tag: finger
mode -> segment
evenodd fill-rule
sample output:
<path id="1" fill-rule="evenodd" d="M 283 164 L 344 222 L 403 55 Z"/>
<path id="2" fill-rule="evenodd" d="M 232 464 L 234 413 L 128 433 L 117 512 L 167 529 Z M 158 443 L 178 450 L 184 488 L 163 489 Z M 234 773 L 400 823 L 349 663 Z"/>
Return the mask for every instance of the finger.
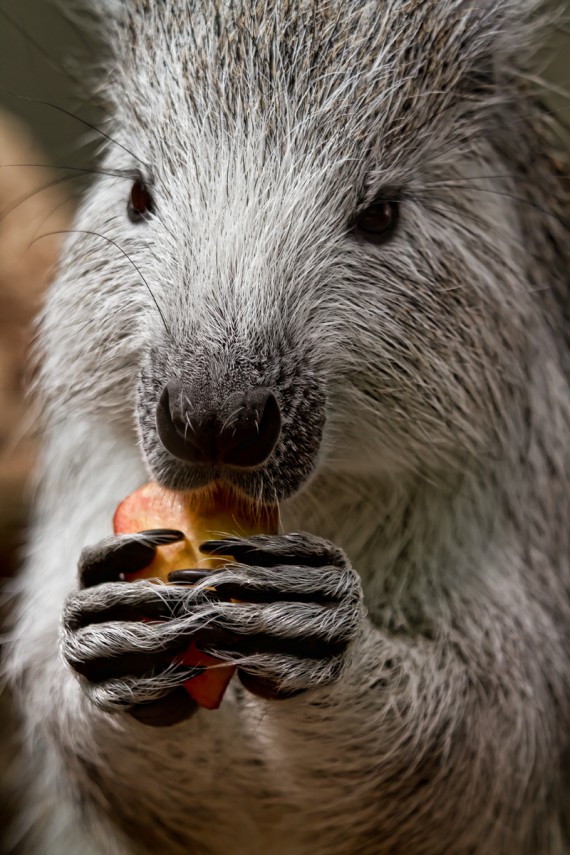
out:
<path id="1" fill-rule="evenodd" d="M 238 635 L 249 636 L 263 635 L 283 639 L 298 640 L 313 639 L 328 643 L 340 643 L 349 642 L 356 637 L 361 623 L 363 610 L 350 604 L 331 607 L 310 603 L 276 603 L 268 604 L 232 603 L 218 602 L 209 607 L 212 615 L 207 624 L 212 625 Z M 201 619 L 199 609 L 196 617 L 202 626 L 195 626 L 192 634 L 206 627 L 206 621 Z"/>
<path id="2" fill-rule="evenodd" d="M 181 683 L 185 681 L 184 673 L 170 669 L 157 676 L 146 677 L 133 677 L 129 676 L 111 679 L 101 683 L 91 683 L 85 680 L 85 690 L 87 695 L 95 705 L 106 712 L 125 712 L 140 704 L 145 704 L 162 699 L 175 689 L 182 687 Z"/>
<path id="3" fill-rule="evenodd" d="M 181 683 L 201 673 L 204 669 L 199 667 L 187 666 L 173 667 L 173 660 L 175 656 L 188 646 L 187 640 L 184 645 L 176 645 L 169 651 L 150 653 L 129 653 L 116 656 L 101 657 L 74 662 L 70 661 L 71 667 L 79 674 L 84 677 L 92 683 L 101 683 L 114 679 L 124 677 L 155 677 L 169 669 L 172 673 L 176 672 L 180 678 L 177 682 Z"/>
<path id="4" fill-rule="evenodd" d="M 158 529 L 131 535 L 122 535 L 109 537 L 95 545 L 84 548 L 81 553 L 78 566 L 80 586 L 86 588 L 105 582 L 118 580 L 122 573 L 135 572 L 142 569 L 152 562 L 157 546 L 176 542 L 184 538 L 183 533 L 175 530 Z"/>
<path id="5" fill-rule="evenodd" d="M 359 579 L 350 566 L 339 568 L 328 566 L 317 568 L 293 565 L 269 567 L 250 567 L 246 565 L 228 565 L 223 570 L 207 571 L 196 569 L 183 569 L 172 571 L 168 577 L 168 581 L 180 585 L 193 586 L 196 598 L 203 591 L 214 588 L 219 599 L 225 601 L 231 599 L 258 603 L 291 602 L 324 604 L 334 604 L 342 601 L 357 602 L 361 597 L 362 593 Z"/>
<path id="6" fill-rule="evenodd" d="M 292 697 L 302 691 L 330 684 L 337 681 L 343 668 L 344 656 L 321 660 L 304 659 L 261 654 L 252 657 L 238 666 L 238 674 L 242 683 L 256 693 L 256 685 L 259 681 L 266 691 L 260 696 L 278 699 Z"/>
<path id="7" fill-rule="evenodd" d="M 328 591 L 292 591 L 284 590 L 283 577 L 281 577 L 281 584 L 276 588 L 261 588 L 247 582 L 221 581 L 212 582 L 210 578 L 212 598 L 222 601 L 237 600 L 252 603 L 294 602 L 310 602 L 325 603 L 340 599 L 339 591 L 335 590 L 332 598 Z M 212 577 L 212 571 L 208 572 L 190 569 L 182 569 L 171 572 L 168 576 L 169 582 L 194 586 L 199 582 L 208 580 L 208 576 Z"/>
<path id="8" fill-rule="evenodd" d="M 154 727 L 161 727 L 172 726 L 190 718 L 198 711 L 199 707 L 183 687 L 178 687 L 162 698 L 142 704 L 135 705 L 128 710 L 129 714 L 143 724 Z"/>
<path id="9" fill-rule="evenodd" d="M 263 567 L 271 567 L 277 565 L 296 565 L 310 567 L 320 567 L 326 565 L 341 567 L 348 563 L 344 553 L 328 541 L 304 533 L 293 533 L 285 535 L 259 535 L 248 538 L 234 538 L 207 541 L 200 546 L 200 551 L 210 554 L 232 556 L 241 563 Z"/>
<path id="10" fill-rule="evenodd" d="M 329 640 L 311 637 L 286 638 L 273 636 L 267 634 L 245 635 L 239 635 L 216 628 L 207 628 L 197 632 L 193 638 L 197 648 L 223 660 L 231 662 L 249 656 L 265 654 L 276 656 L 286 656 L 304 659 L 327 659 L 342 654 L 348 645 L 348 640 L 344 638 Z"/>
<path id="11" fill-rule="evenodd" d="M 107 583 L 87 589 L 69 597 L 65 605 L 63 617 L 64 626 L 72 632 L 94 624 L 118 622 L 169 620 L 187 614 L 190 607 L 188 589 L 174 586 L 158 585 L 144 580 L 125 585 L 117 582 Z"/>

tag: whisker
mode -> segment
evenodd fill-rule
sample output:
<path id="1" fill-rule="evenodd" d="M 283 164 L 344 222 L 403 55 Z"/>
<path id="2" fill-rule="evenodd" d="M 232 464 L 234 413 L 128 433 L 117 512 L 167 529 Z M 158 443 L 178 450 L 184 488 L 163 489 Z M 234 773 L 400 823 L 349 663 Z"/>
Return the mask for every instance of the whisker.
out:
<path id="1" fill-rule="evenodd" d="M 120 148 L 127 153 L 131 157 L 148 169 L 149 165 L 124 145 L 112 137 L 97 126 L 68 109 L 43 99 L 39 99 L 21 95 L 4 88 L 0 88 L 1 93 L 25 102 L 48 107 L 69 117 L 74 119 L 98 134 L 112 144 Z"/>
<path id="2" fill-rule="evenodd" d="M 79 193 L 76 196 L 70 195 L 59 202 L 42 218 L 36 229 L 32 240 L 35 240 L 42 235 L 38 234 L 45 225 L 54 215 L 58 210 L 67 205 L 72 204 L 79 198 Z"/>
<path id="3" fill-rule="evenodd" d="M 12 164 L 0 164 L 0 168 L 15 168 L 19 167 L 32 168 L 42 168 L 54 170 L 60 170 L 73 171 L 82 174 L 88 174 L 103 175 L 111 177 L 115 177 L 128 179 L 132 179 L 136 177 L 136 173 L 132 170 L 106 170 L 98 168 L 79 167 L 73 166 L 44 163 L 14 163 Z"/>
<path id="4" fill-rule="evenodd" d="M 231 426 L 232 420 L 244 409 L 244 405 L 240 405 L 238 408 L 231 413 L 229 415 L 224 422 L 222 427 L 222 431 L 224 431 Z"/>
<path id="5" fill-rule="evenodd" d="M 78 173 L 73 176 L 66 176 L 55 180 L 33 192 L 29 196 L 18 199 L 14 206 L 4 211 L 0 211 L 0 219 L 13 211 L 18 204 L 21 204 L 43 189 L 47 189 L 60 181 L 82 177 L 88 175 L 99 175 L 123 179 L 134 180 L 138 177 L 138 173 L 134 170 L 126 170 L 118 169 L 108 170 L 100 168 L 93 168 L 33 163 L 18 163 L 14 164 L 0 164 L 0 168 L 18 167 L 43 168 L 54 170 L 64 170 Z M 158 213 L 154 215 L 171 237 L 175 240 L 175 236 L 165 223 Z"/>
<path id="6" fill-rule="evenodd" d="M 60 176 L 47 183 L 40 186 L 28 193 L 24 194 L 19 197 L 10 205 L 0 211 L 0 223 L 15 211 L 20 205 L 24 204 L 38 194 L 71 180 L 77 178 L 77 176 L 68 176 Z"/>
<path id="7" fill-rule="evenodd" d="M 467 189 L 498 196 L 512 200 L 532 208 L 545 215 L 561 223 L 560 217 L 552 211 L 530 200 L 507 191 L 503 191 L 490 188 L 478 187 L 475 185 L 469 185 L 464 182 L 458 181 L 450 181 L 448 182 L 438 182 L 431 185 L 427 185 L 427 188 L 440 188 L 444 187 L 454 189 Z"/>
<path id="8" fill-rule="evenodd" d="M 431 206 L 438 211 L 456 228 L 462 231 L 468 236 L 478 241 L 481 237 L 480 233 L 470 228 L 465 220 L 470 221 L 477 226 L 482 227 L 488 231 L 492 227 L 493 233 L 499 235 L 505 242 L 510 243 L 517 250 L 524 250 L 527 254 L 529 249 L 512 236 L 505 232 L 496 228 L 496 226 L 483 218 L 471 213 L 467 213 L 458 205 L 453 205 L 453 203 L 447 203 L 447 208 L 460 214 L 463 221 L 459 221 L 451 216 L 450 212 L 446 210 L 446 206 L 435 203 Z M 488 257 L 493 257 L 496 261 L 500 261 L 503 266 L 507 263 L 505 258 L 489 248 L 487 253 Z"/>
<path id="9" fill-rule="evenodd" d="M 119 178 L 130 177 L 130 173 L 119 170 L 115 172 L 95 169 L 90 169 L 75 167 L 52 167 L 47 164 L 0 164 L 0 169 L 16 166 L 20 166 L 34 168 L 41 168 L 61 170 L 61 168 L 76 174 L 59 176 L 40 186 L 28 193 L 16 198 L 13 203 L 0 211 L 0 222 L 15 211 L 19 206 L 35 196 L 35 195 L 60 184 L 90 175 L 106 175 Z"/>
<path id="10" fill-rule="evenodd" d="M 99 238 L 107 241 L 120 251 L 123 255 L 130 263 L 137 272 L 148 291 L 154 303 L 161 318 L 166 331 L 170 338 L 171 334 L 162 311 L 147 281 L 143 275 L 140 269 L 125 250 L 115 241 L 109 237 L 100 233 L 87 230 L 71 229 L 67 230 L 59 230 L 47 233 L 36 238 L 32 242 L 32 244 L 45 237 L 63 234 L 82 234 Z"/>

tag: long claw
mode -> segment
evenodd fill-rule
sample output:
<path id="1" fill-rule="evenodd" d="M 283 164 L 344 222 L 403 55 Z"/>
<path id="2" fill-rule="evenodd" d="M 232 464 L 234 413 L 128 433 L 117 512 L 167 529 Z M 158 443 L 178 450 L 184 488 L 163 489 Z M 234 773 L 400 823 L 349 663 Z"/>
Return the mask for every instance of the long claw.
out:
<path id="1" fill-rule="evenodd" d="M 176 530 L 159 529 L 128 535 L 121 535 L 108 538 L 95 546 L 86 548 L 82 551 L 79 562 L 80 587 L 87 588 L 106 582 L 118 581 L 122 573 L 137 572 L 150 564 L 154 558 L 156 547 L 176 542 L 184 538 L 184 534 Z"/>
<path id="2" fill-rule="evenodd" d="M 322 660 L 337 656 L 346 649 L 347 641 L 328 641 L 311 638 L 279 638 L 275 636 L 261 634 L 236 636 L 235 633 L 214 629 L 197 632 L 194 637 L 195 643 L 198 648 L 214 656 L 226 653 L 241 657 L 263 655 L 288 656 L 308 660 Z"/>
<path id="3" fill-rule="evenodd" d="M 181 603 L 180 592 L 168 586 L 153 587 L 133 584 L 125 593 L 124 597 L 115 596 L 111 601 L 108 597 L 103 602 L 95 596 L 88 598 L 77 597 L 66 607 L 66 626 L 72 630 L 77 630 L 90 625 L 121 622 L 150 621 L 164 621 L 187 613 L 187 605 Z"/>
<path id="4" fill-rule="evenodd" d="M 142 531 L 138 534 L 156 546 L 171 544 L 184 539 L 185 537 L 184 533 L 178 530 L 172 529 L 154 529 Z"/>
<path id="5" fill-rule="evenodd" d="M 234 557 L 240 563 L 255 566 L 268 568 L 280 565 L 284 566 L 319 567 L 337 563 L 337 557 L 330 554 L 323 548 L 316 551 L 307 548 L 304 542 L 292 535 L 276 537 L 265 535 L 261 535 L 246 539 L 209 540 L 200 545 L 200 551 L 210 554 Z"/>
<path id="6" fill-rule="evenodd" d="M 206 571 L 195 569 L 179 569 L 170 572 L 168 575 L 168 580 L 169 582 L 193 585 L 208 577 L 212 571 Z"/>
<path id="7" fill-rule="evenodd" d="M 218 583 L 214 577 L 212 581 L 212 589 L 217 594 L 217 598 L 224 601 L 235 600 L 250 603 L 265 603 L 288 602 L 316 603 L 322 605 L 335 601 L 335 596 L 317 590 L 309 592 L 291 591 L 249 585 L 245 582 L 225 582 Z M 181 569 L 170 572 L 167 581 L 181 585 L 195 585 L 212 575 L 212 571 L 204 571 L 192 569 Z"/>
<path id="8" fill-rule="evenodd" d="M 87 660 L 72 665 L 75 671 L 85 677 L 92 683 L 103 683 L 109 680 L 126 677 L 143 677 L 160 673 L 168 669 L 171 674 L 175 673 L 179 674 L 179 682 L 181 683 L 194 677 L 203 672 L 204 668 L 199 666 L 186 666 L 180 665 L 173 667 L 172 662 L 182 648 L 179 643 L 173 650 L 150 653 L 132 653 L 103 658 Z"/>
<path id="9" fill-rule="evenodd" d="M 280 563 L 283 564 L 291 563 L 286 560 L 282 560 L 283 556 L 278 556 L 268 551 L 252 546 L 250 543 L 233 540 L 221 541 L 212 540 L 214 541 L 208 541 L 200 545 L 200 551 L 208 554 L 234 557 L 239 562 L 253 566 L 266 567 L 270 567 Z"/>

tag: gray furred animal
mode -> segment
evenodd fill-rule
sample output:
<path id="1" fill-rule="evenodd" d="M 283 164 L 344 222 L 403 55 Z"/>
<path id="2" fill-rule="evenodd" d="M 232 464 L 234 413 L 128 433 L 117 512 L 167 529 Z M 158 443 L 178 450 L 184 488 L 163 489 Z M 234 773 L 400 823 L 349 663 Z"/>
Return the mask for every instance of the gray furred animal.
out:
<path id="1" fill-rule="evenodd" d="M 570 375 L 567 198 L 555 124 L 541 103 L 529 63 L 543 21 L 536 0 L 125 0 L 95 4 L 110 48 L 103 85 L 111 106 L 103 165 L 81 208 L 41 321 L 40 403 L 46 437 L 35 518 L 9 663 L 26 718 L 36 778 L 27 801 L 40 812 L 41 854 L 102 852 L 219 855 L 559 855 L 570 852 L 568 772 L 570 609 L 569 527 Z M 234 563 L 214 577 L 217 599 L 198 572 L 182 574 L 176 586 L 122 582 L 121 572 L 147 564 L 157 544 L 176 537 L 170 530 L 113 538 L 111 520 L 117 503 L 151 476 L 173 489 L 200 488 L 220 479 L 253 499 L 280 502 L 281 535 L 229 540 Z M 193 671 L 171 660 L 191 639 L 240 668 L 219 711 L 196 709 L 180 685 Z"/>

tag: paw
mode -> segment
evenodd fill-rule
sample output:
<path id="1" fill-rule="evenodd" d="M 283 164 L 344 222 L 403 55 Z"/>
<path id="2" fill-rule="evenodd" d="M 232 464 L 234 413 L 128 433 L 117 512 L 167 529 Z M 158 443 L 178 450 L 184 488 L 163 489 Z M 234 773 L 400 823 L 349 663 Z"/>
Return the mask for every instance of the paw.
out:
<path id="1" fill-rule="evenodd" d="M 261 536 L 204 543 L 202 551 L 232 556 L 237 562 L 218 572 L 191 569 L 172 571 L 169 586 L 142 580 L 128 583 L 120 581 L 124 573 L 133 573 L 151 563 L 157 546 L 180 539 L 180 532 L 159 531 L 111 538 L 83 551 L 80 561 L 80 589 L 66 600 L 63 618 L 62 655 L 79 676 L 90 699 L 105 712 L 126 711 L 149 724 L 172 724 L 196 712 L 196 706 L 181 685 L 203 670 L 180 664 L 181 656 L 192 643 L 222 661 L 236 665 L 242 682 L 250 691 L 267 698 L 285 698 L 334 681 L 341 674 L 348 646 L 357 635 L 365 615 L 360 580 L 341 551 L 329 543 L 309 535 Z"/>
<path id="2" fill-rule="evenodd" d="M 81 678 L 86 693 L 97 706 L 107 712 L 126 711 L 147 724 L 168 725 L 184 719 L 196 712 L 196 705 L 181 684 L 200 670 L 174 664 L 176 654 L 186 649 L 189 644 L 182 617 L 187 613 L 184 603 L 188 598 L 187 591 L 150 582 L 125 583 L 122 574 L 135 572 L 147 566 L 154 559 L 156 547 L 180 540 L 183 536 L 179 531 L 155 530 L 133 535 L 111 537 L 82 551 L 79 563 L 79 590 L 67 599 L 63 615 L 62 654 L 66 661 Z"/>
<path id="3" fill-rule="evenodd" d="M 330 543 L 312 535 L 295 533 L 281 536 L 260 535 L 249 538 L 235 538 L 205 543 L 201 548 L 204 553 L 230 555 L 237 562 L 215 573 L 189 569 L 171 572 L 169 580 L 180 586 L 191 585 L 193 598 L 207 598 L 210 602 L 206 620 L 197 630 L 202 649 L 219 659 L 237 665 L 240 680 L 249 690 L 262 697 L 274 699 L 286 698 L 337 680 L 342 671 L 348 646 L 357 636 L 364 620 L 365 612 L 360 581 L 343 552 Z"/>

